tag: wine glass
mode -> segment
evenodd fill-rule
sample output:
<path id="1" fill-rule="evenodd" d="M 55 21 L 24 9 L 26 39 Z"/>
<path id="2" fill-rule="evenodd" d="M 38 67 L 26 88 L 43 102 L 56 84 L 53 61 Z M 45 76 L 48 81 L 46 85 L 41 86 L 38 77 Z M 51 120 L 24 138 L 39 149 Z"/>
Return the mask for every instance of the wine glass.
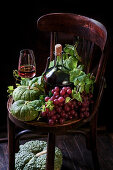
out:
<path id="1" fill-rule="evenodd" d="M 19 61 L 18 68 L 18 73 L 20 77 L 27 78 L 33 78 L 36 74 L 36 67 L 35 58 L 33 50 L 28 49 L 24 49 L 20 51 Z"/>

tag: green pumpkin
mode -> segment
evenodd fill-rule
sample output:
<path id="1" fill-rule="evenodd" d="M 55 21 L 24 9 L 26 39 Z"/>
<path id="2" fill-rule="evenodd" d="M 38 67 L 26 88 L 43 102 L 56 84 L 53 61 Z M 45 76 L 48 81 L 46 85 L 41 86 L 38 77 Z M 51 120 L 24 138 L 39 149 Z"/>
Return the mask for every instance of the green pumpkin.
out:
<path id="1" fill-rule="evenodd" d="M 39 98 L 41 92 L 38 88 L 29 86 L 18 86 L 13 92 L 13 96 L 12 94 L 14 101 L 20 100 L 31 101 L 35 100 Z"/>
<path id="2" fill-rule="evenodd" d="M 37 117 L 39 116 L 39 111 L 41 110 L 42 102 L 41 100 L 27 101 L 21 100 L 17 100 L 19 101 L 15 101 L 12 105 L 10 111 L 13 116 L 19 120 L 25 121 L 29 121 L 33 120 Z"/>

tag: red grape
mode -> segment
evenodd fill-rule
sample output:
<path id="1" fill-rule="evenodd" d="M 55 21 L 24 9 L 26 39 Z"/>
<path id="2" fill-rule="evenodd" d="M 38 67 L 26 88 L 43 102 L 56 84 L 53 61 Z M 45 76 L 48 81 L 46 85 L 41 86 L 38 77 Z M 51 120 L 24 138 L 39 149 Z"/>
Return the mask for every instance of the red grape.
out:
<path id="1" fill-rule="evenodd" d="M 76 111 L 74 110 L 72 110 L 70 111 L 71 115 L 75 115 Z"/>
<path id="2" fill-rule="evenodd" d="M 57 112 L 53 109 L 51 112 L 50 112 L 51 117 L 52 116 Z"/>
<path id="3" fill-rule="evenodd" d="M 82 104 L 82 102 L 78 102 L 78 105 L 81 106 Z"/>
<path id="4" fill-rule="evenodd" d="M 78 116 L 77 112 L 75 112 L 75 115 L 73 115 L 76 119 Z"/>
<path id="5" fill-rule="evenodd" d="M 69 115 L 69 119 L 72 119 L 73 118 L 72 115 Z"/>
<path id="6" fill-rule="evenodd" d="M 59 95 L 57 95 L 56 94 L 55 99 L 58 99 L 59 97 Z"/>
<path id="7" fill-rule="evenodd" d="M 47 114 L 47 112 L 43 112 L 41 113 L 42 117 L 45 117 Z"/>
<path id="8" fill-rule="evenodd" d="M 66 104 L 70 107 L 72 106 L 72 102 L 70 101 Z"/>
<path id="9" fill-rule="evenodd" d="M 66 113 L 64 112 L 62 112 L 61 115 L 62 118 L 66 118 Z"/>
<path id="10" fill-rule="evenodd" d="M 47 102 L 50 98 L 51 97 L 45 97 L 45 102 Z"/>
<path id="11" fill-rule="evenodd" d="M 56 96 L 60 94 L 56 91 L 53 93 L 55 97 Z"/>
<path id="12" fill-rule="evenodd" d="M 58 107 L 57 109 L 56 107 L 56 111 L 59 113 L 63 112 L 62 111 L 62 107 Z"/>
<path id="13" fill-rule="evenodd" d="M 63 96 L 64 96 L 66 91 L 62 89 L 60 92 L 60 95 Z"/>
<path id="14" fill-rule="evenodd" d="M 89 112 L 85 111 L 87 112 L 84 112 L 84 116 L 87 117 L 89 117 Z"/>
<path id="15" fill-rule="evenodd" d="M 80 116 L 80 118 L 84 118 L 84 115 L 81 111 Z"/>
<path id="16" fill-rule="evenodd" d="M 54 101 L 55 97 L 56 96 L 53 96 L 48 100 L 53 101 Z"/>
<path id="17" fill-rule="evenodd" d="M 65 94 L 64 97 L 64 98 L 69 97 L 69 94 Z"/>
<path id="18" fill-rule="evenodd" d="M 68 89 L 67 92 L 69 94 L 73 93 L 72 92 L 71 89 Z"/>
<path id="19" fill-rule="evenodd" d="M 63 124 L 65 120 L 66 119 L 60 118 L 59 122 L 60 120 L 60 124 Z"/>
<path id="20" fill-rule="evenodd" d="M 63 106 L 65 104 L 63 102 L 58 104 L 59 106 Z"/>
<path id="21" fill-rule="evenodd" d="M 60 103 L 64 101 L 64 98 L 63 97 L 59 97 L 58 100 Z"/>
<path id="22" fill-rule="evenodd" d="M 82 107 L 87 107 L 88 103 L 87 102 L 83 102 L 82 105 Z"/>
<path id="23" fill-rule="evenodd" d="M 60 119 L 61 115 L 60 117 L 60 114 L 55 115 L 57 116 L 57 119 Z"/>
<path id="24" fill-rule="evenodd" d="M 55 105 L 58 105 L 59 103 L 58 99 L 54 99 L 54 101 L 53 101 Z"/>
<path id="25" fill-rule="evenodd" d="M 54 95 L 55 90 L 53 89 L 51 91 Z"/>
<path id="26" fill-rule="evenodd" d="M 57 86 L 53 89 L 57 92 L 59 92 L 59 90 L 60 90 L 58 86 Z"/>
<path id="27" fill-rule="evenodd" d="M 66 104 L 65 104 L 64 108 L 66 112 L 70 111 L 70 107 Z"/>
<path id="28" fill-rule="evenodd" d="M 49 112 L 49 108 L 46 107 L 46 112 Z"/>
<path id="29" fill-rule="evenodd" d="M 71 91 L 71 87 L 67 86 L 69 87 L 66 87 L 68 91 L 69 88 Z"/>
<path id="30" fill-rule="evenodd" d="M 67 91 L 67 87 L 64 87 L 61 89 Z"/>
<path id="31" fill-rule="evenodd" d="M 83 112 L 87 109 L 85 107 L 81 107 L 80 110 L 82 112 Z"/>
<path id="32" fill-rule="evenodd" d="M 49 119 L 49 125 L 54 125 L 54 123 L 53 119 Z"/>
<path id="33" fill-rule="evenodd" d="M 54 115 L 50 118 L 54 121 L 58 120 L 57 119 L 57 116 L 55 115 Z"/>
<path id="34" fill-rule="evenodd" d="M 89 111 L 89 107 L 86 107 L 85 110 L 88 111 Z"/>

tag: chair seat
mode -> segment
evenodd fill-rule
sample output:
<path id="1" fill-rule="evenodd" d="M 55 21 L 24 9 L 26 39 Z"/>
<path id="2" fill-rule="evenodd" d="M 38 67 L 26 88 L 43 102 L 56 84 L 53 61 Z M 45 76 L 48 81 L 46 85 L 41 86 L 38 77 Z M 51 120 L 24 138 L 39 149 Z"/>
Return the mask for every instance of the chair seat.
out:
<path id="1" fill-rule="evenodd" d="M 50 126 L 47 122 L 37 121 L 36 120 L 32 121 L 23 121 L 19 120 L 10 113 L 10 108 L 13 102 L 13 98 L 11 96 L 8 100 L 7 106 L 8 110 L 8 116 L 11 121 L 16 125 L 22 128 L 31 130 L 35 131 L 36 130 L 47 133 L 50 132 L 54 132 L 58 134 L 64 132 L 64 133 L 69 129 L 73 128 L 78 127 L 81 125 L 82 125 L 87 121 L 88 121 L 89 118 L 85 118 L 84 120 L 83 118 L 68 120 L 70 121 L 65 121 L 65 123 L 61 124 L 56 124 L 52 126 Z"/>

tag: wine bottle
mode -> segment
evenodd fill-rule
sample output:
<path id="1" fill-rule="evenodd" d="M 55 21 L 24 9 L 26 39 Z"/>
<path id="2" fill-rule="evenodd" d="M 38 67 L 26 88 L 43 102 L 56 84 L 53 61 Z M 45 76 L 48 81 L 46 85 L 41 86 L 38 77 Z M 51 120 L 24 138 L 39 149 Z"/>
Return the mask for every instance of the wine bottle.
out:
<path id="1" fill-rule="evenodd" d="M 69 86 L 73 84 L 71 83 L 70 82 L 70 78 L 69 71 L 65 66 L 64 68 L 63 61 L 62 50 L 62 46 L 61 44 L 57 44 L 55 45 L 54 60 L 54 66 L 46 71 L 45 76 L 45 81 L 46 85 L 50 90 L 50 88 L 54 88 L 56 86 L 62 87 L 65 86 Z"/>

